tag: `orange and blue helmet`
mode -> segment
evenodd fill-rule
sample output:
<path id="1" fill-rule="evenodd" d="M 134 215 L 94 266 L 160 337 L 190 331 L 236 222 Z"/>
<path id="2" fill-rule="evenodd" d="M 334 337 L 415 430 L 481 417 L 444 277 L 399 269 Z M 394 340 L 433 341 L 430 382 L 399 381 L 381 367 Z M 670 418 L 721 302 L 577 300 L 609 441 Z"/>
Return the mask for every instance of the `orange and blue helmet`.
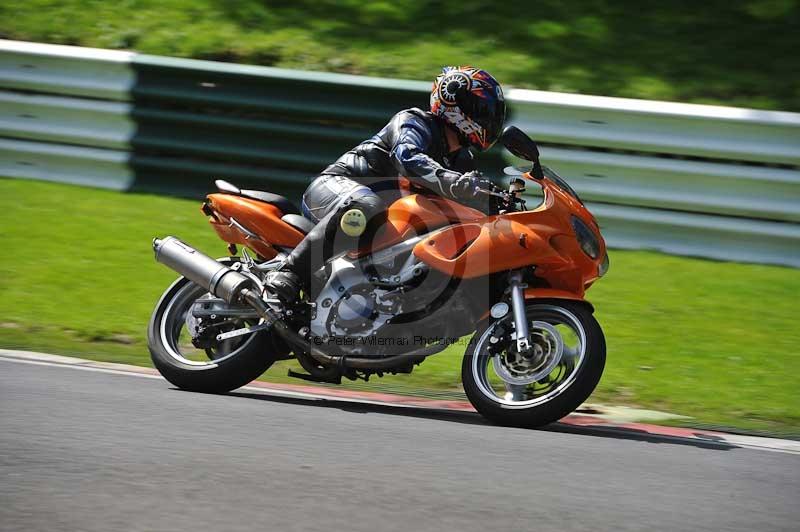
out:
<path id="1" fill-rule="evenodd" d="M 463 144 L 471 146 L 480 151 L 486 151 L 497 141 L 501 133 L 505 119 L 506 109 L 502 88 L 495 78 L 483 70 L 468 66 L 444 67 L 442 72 L 434 82 L 430 100 L 431 112 L 442 119 L 456 130 Z"/>

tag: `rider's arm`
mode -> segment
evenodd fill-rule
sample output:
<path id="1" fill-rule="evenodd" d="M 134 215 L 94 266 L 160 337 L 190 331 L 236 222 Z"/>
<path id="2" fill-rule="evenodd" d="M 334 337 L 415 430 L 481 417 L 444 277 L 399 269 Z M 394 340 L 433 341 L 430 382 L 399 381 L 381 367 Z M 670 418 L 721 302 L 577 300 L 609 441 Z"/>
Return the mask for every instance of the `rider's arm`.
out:
<path id="1" fill-rule="evenodd" d="M 394 126 L 396 133 L 390 154 L 393 165 L 403 175 L 416 184 L 429 189 L 441 195 L 451 196 L 450 187 L 461 176 L 460 172 L 455 172 L 444 167 L 426 153 L 432 141 L 431 131 L 423 121 L 413 115 L 407 114 L 406 116 L 400 115 L 395 118 L 396 122 Z"/>

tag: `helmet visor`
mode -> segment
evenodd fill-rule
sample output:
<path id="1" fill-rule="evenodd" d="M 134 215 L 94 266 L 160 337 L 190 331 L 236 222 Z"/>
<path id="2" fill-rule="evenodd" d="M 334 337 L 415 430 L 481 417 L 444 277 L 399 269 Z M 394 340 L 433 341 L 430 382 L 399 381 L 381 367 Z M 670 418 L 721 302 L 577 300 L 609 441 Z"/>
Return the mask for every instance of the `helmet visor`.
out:
<path id="1" fill-rule="evenodd" d="M 493 97 L 488 98 L 470 98 L 470 102 L 467 106 L 466 113 L 470 118 L 484 129 L 486 133 L 486 145 L 482 146 L 482 150 L 488 150 L 498 139 L 502 131 L 505 120 L 506 110 L 505 102 L 499 98 Z"/>

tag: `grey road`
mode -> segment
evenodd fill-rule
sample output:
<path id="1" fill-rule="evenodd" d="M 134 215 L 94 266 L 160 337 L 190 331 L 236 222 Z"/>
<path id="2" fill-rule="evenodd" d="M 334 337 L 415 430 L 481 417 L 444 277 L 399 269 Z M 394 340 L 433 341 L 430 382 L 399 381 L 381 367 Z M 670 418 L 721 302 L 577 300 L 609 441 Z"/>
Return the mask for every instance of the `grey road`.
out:
<path id="1" fill-rule="evenodd" d="M 332 401 L 280 398 L 251 392 L 214 396 L 177 391 L 162 380 L 18 363 L 0 359 L 0 530 L 37 531 L 319 530 L 323 531 L 518 530 L 644 530 L 741 531 L 798 530 L 800 517 L 800 455 L 616 436 L 579 429 L 527 430 L 489 426 L 473 415 L 446 415 Z"/>

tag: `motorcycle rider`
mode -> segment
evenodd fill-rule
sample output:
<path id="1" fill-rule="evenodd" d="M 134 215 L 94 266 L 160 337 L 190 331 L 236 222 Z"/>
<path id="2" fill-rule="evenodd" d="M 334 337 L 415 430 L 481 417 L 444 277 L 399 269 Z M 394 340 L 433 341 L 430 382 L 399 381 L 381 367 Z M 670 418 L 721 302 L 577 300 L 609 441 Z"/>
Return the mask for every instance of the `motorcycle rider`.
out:
<path id="1" fill-rule="evenodd" d="M 461 67 L 445 67 L 434 82 L 430 98 L 430 112 L 414 108 L 398 112 L 379 133 L 344 154 L 313 180 L 303 195 L 302 213 L 317 224 L 290 254 L 278 270 L 270 273 L 266 279 L 267 287 L 285 302 L 297 300 L 301 289 L 308 288 L 311 274 L 324 264 L 334 253 L 351 249 L 362 239 L 371 237 L 385 219 L 386 207 L 377 192 L 398 187 L 398 178 L 403 175 L 415 186 L 441 196 L 463 201 L 473 199 L 477 187 L 494 191 L 498 188 L 475 171 L 470 147 L 481 152 L 489 149 L 498 139 L 502 130 L 506 112 L 504 98 L 500 84 L 484 70 L 465 66 Z"/>

